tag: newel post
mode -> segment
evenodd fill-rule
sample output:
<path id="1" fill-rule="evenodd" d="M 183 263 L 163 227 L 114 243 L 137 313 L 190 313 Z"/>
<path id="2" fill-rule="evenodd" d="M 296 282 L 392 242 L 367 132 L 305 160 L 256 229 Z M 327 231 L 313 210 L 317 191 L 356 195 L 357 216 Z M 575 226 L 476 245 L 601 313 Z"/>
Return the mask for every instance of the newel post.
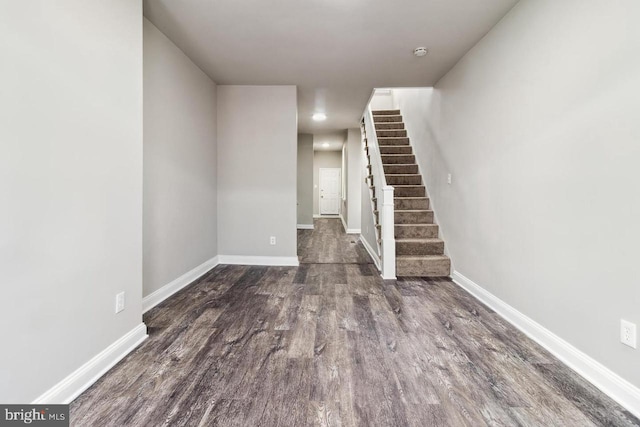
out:
<path id="1" fill-rule="evenodd" d="M 382 186 L 382 193 L 381 225 L 382 273 L 382 278 L 391 280 L 396 279 L 396 257 L 395 234 L 394 205 L 394 188 L 391 186 Z"/>

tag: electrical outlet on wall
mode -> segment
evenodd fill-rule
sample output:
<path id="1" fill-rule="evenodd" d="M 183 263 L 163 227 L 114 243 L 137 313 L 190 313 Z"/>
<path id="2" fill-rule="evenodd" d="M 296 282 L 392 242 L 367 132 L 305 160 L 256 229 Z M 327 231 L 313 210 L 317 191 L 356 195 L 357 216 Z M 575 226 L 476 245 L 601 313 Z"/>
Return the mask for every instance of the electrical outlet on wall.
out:
<path id="1" fill-rule="evenodd" d="M 622 343 L 629 346 L 633 348 L 637 348 L 637 344 L 636 325 L 628 321 L 621 319 L 621 326 L 620 335 L 621 333 L 620 339 Z"/>
<path id="2" fill-rule="evenodd" d="M 118 313 L 124 310 L 125 306 L 125 292 L 121 292 L 116 295 L 115 309 L 115 313 Z"/>
<path id="3" fill-rule="evenodd" d="M 447 176 L 447 184 L 451 184 L 452 182 L 452 175 L 450 172 Z"/>
<path id="4" fill-rule="evenodd" d="M 271 236 L 270 239 L 270 245 L 276 245 L 276 238 L 275 236 Z"/>

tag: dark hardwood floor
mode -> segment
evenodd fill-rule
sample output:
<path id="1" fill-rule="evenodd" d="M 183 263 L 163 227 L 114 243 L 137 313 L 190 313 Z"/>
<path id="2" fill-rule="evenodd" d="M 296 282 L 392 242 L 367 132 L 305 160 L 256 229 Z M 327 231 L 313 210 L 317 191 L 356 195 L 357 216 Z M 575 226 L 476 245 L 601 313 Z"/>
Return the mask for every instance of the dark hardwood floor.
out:
<path id="1" fill-rule="evenodd" d="M 71 404 L 71 422 L 78 426 L 429 426 L 640 426 L 639 421 L 449 280 L 427 281 L 416 279 L 383 282 L 357 238 L 343 234 L 339 220 L 316 220 L 316 230 L 299 232 L 299 254 L 304 264 L 297 268 L 221 265 L 144 316 L 151 337 Z"/>
<path id="2" fill-rule="evenodd" d="M 342 223 L 340 219 L 314 219 L 315 230 L 298 230 L 298 243 L 297 247 L 300 263 L 314 263 L 361 264 L 372 264 L 373 262 L 359 239 L 359 235 L 347 235 L 344 231 Z"/>

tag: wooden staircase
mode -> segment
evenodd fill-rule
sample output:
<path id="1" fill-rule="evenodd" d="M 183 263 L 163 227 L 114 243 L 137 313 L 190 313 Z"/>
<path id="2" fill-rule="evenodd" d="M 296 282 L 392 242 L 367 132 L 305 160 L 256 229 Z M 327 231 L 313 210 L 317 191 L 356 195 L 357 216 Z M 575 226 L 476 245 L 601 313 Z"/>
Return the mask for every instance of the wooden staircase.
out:
<path id="1" fill-rule="evenodd" d="M 424 184 L 399 110 L 378 110 L 372 112 L 387 185 L 394 186 L 394 206 L 396 253 L 396 276 L 401 277 L 413 276 L 428 277 L 450 276 L 451 261 L 444 253 L 444 241 L 438 238 L 439 230 L 438 225 L 434 223 L 434 214 L 430 207 Z M 371 164 L 367 145 L 369 180 L 372 189 L 376 227 L 380 228 L 378 205 L 371 169 Z"/>

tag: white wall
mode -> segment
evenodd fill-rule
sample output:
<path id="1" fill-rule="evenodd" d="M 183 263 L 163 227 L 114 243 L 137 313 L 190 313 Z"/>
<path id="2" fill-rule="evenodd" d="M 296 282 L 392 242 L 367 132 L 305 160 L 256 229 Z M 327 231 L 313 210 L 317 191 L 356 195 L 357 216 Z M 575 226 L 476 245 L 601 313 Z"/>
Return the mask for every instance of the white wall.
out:
<path id="1" fill-rule="evenodd" d="M 640 163 L 640 28 L 636 22 L 640 12 L 640 3 L 633 0 L 611 2 L 567 0 L 563 2 L 523 0 L 437 84 L 432 94 L 417 95 L 401 91 L 394 93 L 413 142 L 427 158 L 423 172 L 456 270 L 634 384 L 640 387 L 640 352 L 619 343 L 619 324 L 621 317 L 640 325 L 640 266 L 638 255 L 640 199 L 638 167 Z M 446 185 L 446 174 L 450 172 L 454 182 Z"/>
<path id="2" fill-rule="evenodd" d="M 296 257 L 296 253 L 297 121 L 296 86 L 225 86 L 219 85 L 217 93 L 218 128 L 218 234 L 219 254 L 227 256 L 251 256 Z M 277 245 L 273 246 L 269 244 L 269 236 L 276 236 Z"/>
<path id="3" fill-rule="evenodd" d="M 309 134 L 298 134 L 297 171 L 297 225 L 313 226 L 313 135 Z"/>
<path id="4" fill-rule="evenodd" d="M 413 149 L 427 192 L 427 197 L 430 197 L 430 207 L 434 212 L 434 220 L 435 224 L 441 224 L 438 206 L 439 197 L 434 198 L 430 196 L 432 187 L 435 193 L 441 190 L 446 184 L 448 170 L 445 166 L 443 157 L 440 152 L 440 148 L 434 141 L 432 124 L 434 111 L 433 94 L 434 89 L 430 87 L 424 88 L 405 88 L 393 89 L 393 109 L 400 109 Z M 439 237 L 447 242 L 446 225 L 439 227 Z M 451 256 L 448 245 L 445 245 L 445 254 Z M 455 270 L 455 259 L 452 259 L 452 271 Z"/>
<path id="5" fill-rule="evenodd" d="M 345 145 L 347 156 L 347 218 L 346 218 L 348 229 L 354 232 L 359 232 L 361 228 L 362 187 L 360 182 L 362 173 L 364 166 L 362 163 L 362 147 L 361 134 L 359 129 L 348 129 L 347 140 Z"/>
<path id="6" fill-rule="evenodd" d="M 313 164 L 313 214 L 316 216 L 320 214 L 319 203 L 319 168 L 333 168 L 342 169 L 342 151 L 316 151 L 314 151 Z"/>
<path id="7" fill-rule="evenodd" d="M 0 268 L 2 275 L 3 306 L 0 315 L 3 345 L 0 354 L 0 401 L 4 403 L 24 403 L 32 401 L 122 336 L 141 324 L 142 256 L 142 4 L 130 1 L 88 2 L 81 0 L 0 2 L 0 78 L 2 82 L 0 110 Z M 126 291 L 126 309 L 118 314 L 114 313 L 115 294 Z"/>
<path id="8" fill-rule="evenodd" d="M 149 21 L 144 19 L 144 276 L 144 296 L 149 294 L 217 255 L 216 115 L 216 84 Z"/>
<path id="9" fill-rule="evenodd" d="M 369 103 L 371 110 L 390 110 L 395 108 L 394 106 L 393 93 L 391 89 L 375 89 L 374 93 Z"/>

